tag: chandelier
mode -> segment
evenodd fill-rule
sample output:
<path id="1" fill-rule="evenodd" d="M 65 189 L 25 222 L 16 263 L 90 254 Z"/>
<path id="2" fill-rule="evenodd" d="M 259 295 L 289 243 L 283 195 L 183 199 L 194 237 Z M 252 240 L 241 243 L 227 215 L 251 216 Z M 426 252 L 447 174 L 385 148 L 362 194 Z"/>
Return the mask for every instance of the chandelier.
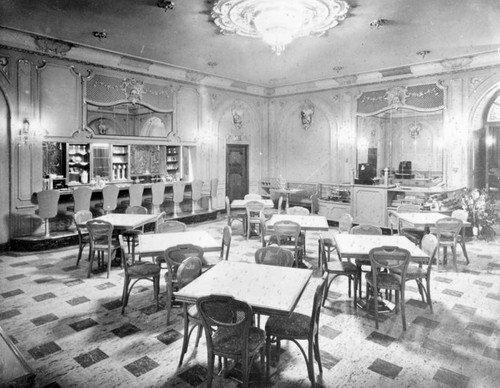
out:
<path id="1" fill-rule="evenodd" d="M 214 6 L 212 14 L 215 23 L 220 29 L 223 34 L 235 34 L 248 37 L 259 38 L 271 46 L 274 52 L 279 55 L 284 51 L 285 46 L 297 38 L 310 35 L 315 36 L 321 36 L 328 30 L 336 26 L 340 20 L 344 20 L 349 9 L 347 2 L 343 0 L 219 0 Z"/>

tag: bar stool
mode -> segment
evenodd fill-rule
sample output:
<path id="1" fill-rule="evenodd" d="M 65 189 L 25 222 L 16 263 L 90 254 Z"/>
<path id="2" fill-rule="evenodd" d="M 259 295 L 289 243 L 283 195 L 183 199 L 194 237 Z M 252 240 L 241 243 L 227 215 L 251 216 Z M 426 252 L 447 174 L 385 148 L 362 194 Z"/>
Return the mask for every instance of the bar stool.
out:
<path id="1" fill-rule="evenodd" d="M 161 213 L 161 206 L 163 203 L 165 199 L 164 195 L 165 189 L 165 183 L 163 182 L 157 182 L 152 184 L 151 189 L 152 193 L 150 213 L 153 214 L 157 214 Z"/>
<path id="2" fill-rule="evenodd" d="M 116 209 L 117 205 L 118 198 L 119 192 L 119 188 L 115 185 L 107 185 L 103 188 L 102 192 L 103 198 L 102 208 L 106 215 L 112 212 Z"/>
<path id="3" fill-rule="evenodd" d="M 202 193 L 203 181 L 199 179 L 195 179 L 191 184 L 191 189 L 192 209 L 191 214 L 196 214 L 196 210 L 197 206 L 199 209 L 199 201 L 202 197 Z"/>
<path id="4" fill-rule="evenodd" d="M 142 206 L 143 199 L 144 185 L 142 184 L 134 184 L 130 186 L 129 187 L 129 207 L 136 206 Z"/>
<path id="5" fill-rule="evenodd" d="M 178 213 L 182 212 L 180 205 L 184 198 L 185 184 L 186 183 L 181 181 L 177 181 L 173 183 L 173 199 L 174 205 L 173 210 L 174 214 L 173 217 L 176 218 L 178 217 Z"/>
<path id="6" fill-rule="evenodd" d="M 92 193 L 92 189 L 85 187 L 81 187 L 74 189 L 72 194 L 74 201 L 74 207 L 68 207 L 68 211 L 73 211 L 75 214 L 82 210 L 90 211 L 91 197 Z"/>
<path id="7" fill-rule="evenodd" d="M 45 190 L 37 193 L 37 198 L 39 207 L 38 214 L 40 218 L 44 221 L 45 225 L 45 232 L 44 237 L 46 238 L 50 237 L 49 219 L 54 217 L 57 215 L 59 198 L 60 198 L 60 192 L 57 190 Z"/>

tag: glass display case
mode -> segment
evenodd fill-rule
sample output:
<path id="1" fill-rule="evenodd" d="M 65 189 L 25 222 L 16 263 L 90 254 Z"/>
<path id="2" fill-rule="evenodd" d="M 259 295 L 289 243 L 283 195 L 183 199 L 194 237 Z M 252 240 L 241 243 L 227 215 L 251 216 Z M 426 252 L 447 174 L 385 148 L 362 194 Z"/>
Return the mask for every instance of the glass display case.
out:
<path id="1" fill-rule="evenodd" d="M 129 145 L 112 145 L 112 181 L 120 181 L 129 180 L 130 176 L 129 153 Z"/>
<path id="2" fill-rule="evenodd" d="M 88 184 L 90 177 L 90 169 L 91 165 L 90 158 L 90 144 L 67 144 L 67 182 L 68 186 L 82 184 Z"/>
<path id="3" fill-rule="evenodd" d="M 349 184 L 321 184 L 320 198 L 318 199 L 319 207 L 318 214 L 324 216 L 329 220 L 338 222 L 342 214 L 347 213 L 351 214 L 351 192 L 352 186 Z"/>

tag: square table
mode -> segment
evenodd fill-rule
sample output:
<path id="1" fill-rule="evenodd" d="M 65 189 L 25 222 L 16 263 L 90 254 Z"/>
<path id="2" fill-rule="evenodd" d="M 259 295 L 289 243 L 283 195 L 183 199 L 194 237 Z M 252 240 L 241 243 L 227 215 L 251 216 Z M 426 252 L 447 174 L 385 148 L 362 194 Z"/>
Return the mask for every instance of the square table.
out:
<path id="1" fill-rule="evenodd" d="M 279 221 L 287 220 L 288 221 L 292 221 L 297 223 L 301 226 L 301 230 L 306 231 L 329 231 L 329 226 L 326 217 L 323 216 L 313 215 L 304 216 L 300 215 L 274 214 L 268 222 L 267 220 L 266 226 L 272 229 L 274 224 Z"/>
<path id="2" fill-rule="evenodd" d="M 292 188 L 278 188 L 272 190 L 282 195 L 284 195 L 286 199 L 286 209 L 289 208 L 289 198 L 290 194 L 296 194 L 301 193 L 305 191 L 304 189 Z"/>
<path id="3" fill-rule="evenodd" d="M 94 219 L 106 221 L 112 224 L 115 229 L 135 229 L 143 226 L 149 223 L 157 222 L 158 215 L 152 214 L 129 214 L 115 213 L 111 213 L 105 215 L 94 218 Z"/>
<path id="4" fill-rule="evenodd" d="M 289 316 L 296 306 L 312 274 L 312 270 L 295 268 L 281 267 L 239 262 L 221 261 L 209 270 L 174 294 L 177 301 L 195 303 L 198 298 L 214 294 L 223 295 L 228 295 L 248 303 L 256 313 L 270 315 L 278 315 Z"/>
<path id="5" fill-rule="evenodd" d="M 255 202 L 253 201 L 261 202 L 263 203 L 265 208 L 273 208 L 274 206 L 274 202 L 270 199 L 250 200 L 240 199 L 236 199 L 238 200 L 233 200 L 231 203 L 231 208 L 234 209 L 245 209 L 248 202 Z"/>
<path id="6" fill-rule="evenodd" d="M 220 252 L 221 248 L 221 243 L 217 241 L 206 231 L 188 231 L 184 232 L 169 233 L 147 234 L 139 235 L 139 251 L 141 256 L 151 256 L 162 255 L 167 248 L 182 244 L 191 244 L 199 246 L 203 248 L 205 252 Z"/>

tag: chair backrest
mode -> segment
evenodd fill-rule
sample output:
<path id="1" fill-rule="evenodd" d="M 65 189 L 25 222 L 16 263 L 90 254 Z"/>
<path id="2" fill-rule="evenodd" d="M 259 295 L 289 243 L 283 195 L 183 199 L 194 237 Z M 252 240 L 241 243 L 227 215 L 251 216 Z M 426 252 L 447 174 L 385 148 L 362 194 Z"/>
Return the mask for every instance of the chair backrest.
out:
<path id="1" fill-rule="evenodd" d="M 310 213 L 308 209 L 304 207 L 299 206 L 295 206 L 293 207 L 289 207 L 287 210 L 287 214 L 292 215 L 310 215 Z"/>
<path id="2" fill-rule="evenodd" d="M 460 219 L 461 220 L 465 223 L 468 219 L 469 215 L 468 211 L 467 211 L 463 209 L 456 209 L 451 213 L 451 217 Z"/>
<path id="3" fill-rule="evenodd" d="M 421 209 L 419 205 L 409 204 L 403 204 L 397 207 L 397 213 L 416 213 L 421 212 Z"/>
<path id="4" fill-rule="evenodd" d="M 321 282 L 316 288 L 313 301 L 311 317 L 309 331 L 308 336 L 311 344 L 313 340 L 317 334 L 319 330 L 319 320 L 321 311 L 321 307 L 323 298 L 325 291 L 328 279 L 328 274 L 324 273 L 321 279 Z"/>
<path id="5" fill-rule="evenodd" d="M 255 262 L 258 264 L 271 265 L 275 266 L 292 267 L 294 262 L 294 256 L 292 252 L 279 246 L 266 246 L 258 249 L 255 253 Z"/>
<path id="6" fill-rule="evenodd" d="M 311 214 L 318 214 L 319 210 L 319 194 L 315 193 L 310 196 L 311 204 Z"/>
<path id="7" fill-rule="evenodd" d="M 180 244 L 166 249 L 164 254 L 169 270 L 173 270 L 179 266 L 187 257 L 195 256 L 203 259 L 204 251 L 202 247 L 191 244 Z"/>
<path id="8" fill-rule="evenodd" d="M 401 275 L 401 283 L 402 285 L 406 278 L 406 273 L 410 257 L 410 252 L 407 250 L 402 248 L 391 246 L 384 246 L 380 247 L 376 247 L 371 249 L 369 253 L 370 262 L 372 267 L 373 283 L 374 289 L 377 289 L 377 277 L 380 271 L 384 269 L 393 270 L 397 270 Z"/>
<path id="9" fill-rule="evenodd" d="M 165 198 L 164 199 L 165 189 L 165 183 L 163 182 L 156 182 L 151 185 L 151 190 L 152 194 L 151 203 L 154 205 L 160 205 L 164 202 Z"/>
<path id="10" fill-rule="evenodd" d="M 383 233 L 381 228 L 377 226 L 366 224 L 362 224 L 352 227 L 350 232 L 351 234 L 372 235 L 382 235 Z"/>
<path id="11" fill-rule="evenodd" d="M 129 186 L 129 205 L 130 207 L 135 206 L 141 206 L 142 204 L 143 199 L 144 185 L 142 184 L 133 184 Z"/>
<path id="12" fill-rule="evenodd" d="M 328 271 L 328 257 L 323 237 L 320 234 L 319 241 L 319 256 L 320 260 L 321 272 L 323 274 Z M 341 261 L 341 258 L 337 251 L 338 256 L 338 260 Z"/>
<path id="13" fill-rule="evenodd" d="M 187 225 L 184 223 L 179 221 L 171 220 L 167 220 L 163 222 L 158 224 L 156 229 L 156 233 L 168 233 L 185 232 L 187 229 Z"/>
<path id="14" fill-rule="evenodd" d="M 394 232 L 394 230 L 397 230 L 399 233 L 399 219 L 397 215 L 397 212 L 393 210 L 389 210 L 388 213 L 388 217 L 390 229 L 391 236 Z"/>
<path id="15" fill-rule="evenodd" d="M 183 201 L 185 188 L 185 182 L 179 181 L 177 181 L 173 183 L 173 201 L 176 203 L 180 203 Z"/>
<path id="16" fill-rule="evenodd" d="M 241 351 L 233 356 L 238 356 L 242 354 L 248 354 L 248 346 L 249 330 L 253 323 L 253 312 L 251 306 L 245 302 L 237 300 L 230 296 L 222 295 L 209 295 L 198 299 L 197 306 L 205 330 L 207 347 L 209 354 L 214 353 L 223 353 L 227 355 L 220 346 L 228 345 L 220 341 L 216 342 L 213 339 L 214 335 L 222 333 L 238 333 L 241 341 L 240 346 L 233 346 Z"/>
<path id="17" fill-rule="evenodd" d="M 281 214 L 283 203 L 283 196 L 280 195 L 278 201 L 278 214 Z"/>
<path id="18" fill-rule="evenodd" d="M 129 261 L 132 265 L 135 261 L 136 253 L 136 248 L 139 244 L 139 237 L 142 233 L 142 231 L 135 229 L 129 229 L 131 230 L 126 230 L 122 232 L 121 236 L 126 245 L 126 251 L 129 256 Z"/>
<path id="19" fill-rule="evenodd" d="M 90 239 L 90 243 L 91 249 L 96 246 L 101 247 L 110 247 L 112 242 L 113 225 L 109 222 L 97 219 L 92 219 L 86 222 L 86 226 L 89 233 Z"/>
<path id="20" fill-rule="evenodd" d="M 132 265 L 133 265 L 133 256 L 129 250 L 126 242 L 123 236 L 120 234 L 118 237 L 121 253 L 122 263 L 122 267 L 124 270 L 125 274 L 128 274 L 128 267 Z"/>
<path id="21" fill-rule="evenodd" d="M 87 221 L 91 220 L 93 218 L 93 214 L 90 211 L 86 210 L 80 210 L 73 215 L 73 218 L 78 234 L 81 235 L 81 228 L 85 225 Z"/>
<path id="22" fill-rule="evenodd" d="M 81 210 L 90 210 L 91 197 L 92 193 L 92 189 L 91 189 L 87 187 L 79 187 L 74 190 L 72 194 L 73 195 L 74 203 L 74 211 L 75 213 Z"/>
<path id="23" fill-rule="evenodd" d="M 423 236 L 421 242 L 421 248 L 429 257 L 428 265 L 430 266 L 432 263 L 435 256 L 437 252 L 438 246 L 438 240 L 436 236 L 432 234 L 428 233 Z"/>
<path id="24" fill-rule="evenodd" d="M 263 212 L 264 208 L 264 203 L 259 201 L 248 201 L 246 205 L 247 216 L 248 220 L 252 220 L 259 219 L 260 221 L 260 218 Z"/>
<path id="25" fill-rule="evenodd" d="M 103 198 L 103 210 L 106 212 L 110 212 L 116 209 L 119 192 L 119 190 L 118 186 L 114 185 L 107 185 L 103 188 L 102 192 Z"/>
<path id="26" fill-rule="evenodd" d="M 194 179 L 191 184 L 192 196 L 192 200 L 196 201 L 200 199 L 201 199 L 202 195 L 203 181 L 199 179 Z"/>
<path id="27" fill-rule="evenodd" d="M 58 204 L 60 196 L 60 192 L 57 190 L 44 190 L 37 193 L 37 199 L 39 207 L 39 214 L 40 218 L 45 219 L 51 218 L 56 216 L 58 211 Z"/>
<path id="28" fill-rule="evenodd" d="M 185 259 L 178 267 L 176 276 L 178 288 L 180 289 L 201 275 L 202 269 L 202 262 L 200 258 L 195 256 L 192 256 Z"/>
<path id="29" fill-rule="evenodd" d="M 340 216 L 339 221 L 339 232 L 342 233 L 349 233 L 352 227 L 353 223 L 353 217 L 348 213 L 344 213 Z"/>
<path id="30" fill-rule="evenodd" d="M 227 261 L 228 260 L 229 252 L 231 244 L 232 236 L 232 230 L 230 226 L 226 225 L 223 230 L 222 240 L 221 253 L 220 255 Z M 225 250 L 225 254 L 224 256 L 224 252 Z"/>
<path id="31" fill-rule="evenodd" d="M 442 236 L 456 238 L 460 232 L 463 224 L 463 221 L 457 218 L 451 217 L 446 217 L 436 221 L 435 225 L 437 234 L 438 242 Z"/>
<path id="32" fill-rule="evenodd" d="M 212 178 L 210 181 L 210 195 L 212 198 L 216 198 L 217 197 L 218 185 L 218 178 Z"/>
<path id="33" fill-rule="evenodd" d="M 244 196 L 244 200 L 248 200 L 255 201 L 262 200 L 262 196 L 259 194 L 253 193 L 249 193 Z"/>
<path id="34" fill-rule="evenodd" d="M 125 212 L 127 214 L 148 214 L 147 208 L 146 208 L 142 206 L 137 206 L 128 206 Z"/>

